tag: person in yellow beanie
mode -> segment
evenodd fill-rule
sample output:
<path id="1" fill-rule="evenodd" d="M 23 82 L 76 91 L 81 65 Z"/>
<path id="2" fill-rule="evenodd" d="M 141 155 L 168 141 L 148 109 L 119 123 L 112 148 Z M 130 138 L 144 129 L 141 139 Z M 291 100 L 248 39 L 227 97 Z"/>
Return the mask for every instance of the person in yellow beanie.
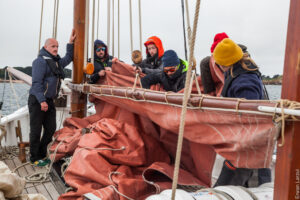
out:
<path id="1" fill-rule="evenodd" d="M 224 86 L 221 95 L 224 97 L 238 98 L 253 99 L 269 99 L 264 86 L 261 79 L 261 74 L 258 69 L 258 67 L 255 63 L 250 57 L 248 53 L 243 53 L 243 52 L 240 46 L 230 39 L 226 38 L 219 43 L 214 50 L 213 55 L 215 62 L 225 71 L 224 75 L 225 77 Z M 236 168 L 227 160 L 225 160 L 223 166 L 221 173 L 215 185 L 215 186 L 226 185 L 238 185 L 248 187 L 248 183 L 250 180 L 255 169 Z M 271 172 L 269 168 L 259 168 L 258 171 L 258 185 L 271 181 Z"/>

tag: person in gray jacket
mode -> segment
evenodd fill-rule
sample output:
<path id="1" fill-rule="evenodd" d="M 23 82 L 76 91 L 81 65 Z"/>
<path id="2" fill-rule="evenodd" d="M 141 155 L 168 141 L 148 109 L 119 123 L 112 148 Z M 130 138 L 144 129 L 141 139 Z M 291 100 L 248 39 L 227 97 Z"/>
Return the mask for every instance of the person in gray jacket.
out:
<path id="1" fill-rule="evenodd" d="M 53 100 L 57 97 L 60 87 L 61 79 L 64 79 L 64 74 L 63 69 L 73 61 L 73 53 L 74 47 L 73 43 L 76 37 L 75 31 L 73 30 L 68 44 L 67 45 L 67 50 L 66 54 L 62 59 L 58 54 L 58 43 L 56 39 L 52 38 L 47 39 L 44 45 L 41 49 L 37 58 L 33 61 L 32 68 L 32 85 L 29 92 L 28 104 L 30 119 L 30 162 L 37 166 L 44 166 L 48 164 L 50 160 L 47 158 L 47 146 L 51 141 L 56 128 L 56 109 Z M 41 139 L 41 132 L 43 126 L 44 132 Z"/>

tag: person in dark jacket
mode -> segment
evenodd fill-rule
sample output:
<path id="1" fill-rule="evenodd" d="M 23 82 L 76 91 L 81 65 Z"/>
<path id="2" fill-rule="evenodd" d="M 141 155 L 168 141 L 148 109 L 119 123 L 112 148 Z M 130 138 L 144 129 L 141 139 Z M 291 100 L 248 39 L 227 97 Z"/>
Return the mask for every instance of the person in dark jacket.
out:
<path id="1" fill-rule="evenodd" d="M 204 89 L 204 93 L 207 94 L 211 94 L 215 93 L 217 86 L 217 84 L 223 84 L 221 83 L 216 83 L 213 79 L 211 73 L 212 73 L 210 68 L 211 56 L 206 56 L 208 57 L 203 58 L 200 63 L 201 79 Z M 217 33 L 214 38 L 213 44 L 211 46 L 211 52 L 212 54 L 217 44 L 223 40 L 224 38 L 228 38 L 228 35 L 224 32 L 220 33 Z"/>
<path id="2" fill-rule="evenodd" d="M 185 82 L 186 73 L 188 68 L 188 64 L 186 61 L 179 59 L 175 51 L 171 50 L 167 50 L 162 58 L 163 66 L 163 71 L 149 74 L 143 78 L 142 77 L 141 81 L 143 88 L 145 88 L 149 89 L 151 85 L 153 85 L 159 83 L 163 86 L 164 90 L 169 91 L 177 92 L 184 88 Z"/>
<path id="3" fill-rule="evenodd" d="M 248 53 L 243 53 L 243 49 L 231 40 L 231 39 L 227 38 L 221 41 L 216 47 L 213 53 L 214 58 L 216 63 L 225 71 L 225 81 L 224 86 L 222 92 L 223 97 L 239 98 L 252 99 L 265 99 L 265 93 L 260 73 L 256 64 L 250 57 Z M 227 160 L 225 160 L 223 166 L 221 173 L 217 181 L 215 186 L 224 185 L 240 185 L 248 188 L 248 183 L 255 169 L 236 168 Z M 258 185 L 271 181 L 271 170 L 268 168 L 259 168 L 258 171 Z"/>
<path id="4" fill-rule="evenodd" d="M 135 68 L 139 71 L 142 71 L 143 73 L 148 74 L 153 73 L 160 72 L 163 70 L 162 61 L 161 59 L 164 54 L 164 49 L 161 40 L 156 36 L 152 36 L 151 38 L 150 36 L 144 44 L 146 48 L 146 53 L 147 57 L 139 64 L 135 63 L 135 64 L 137 67 Z"/>
<path id="5" fill-rule="evenodd" d="M 208 56 L 204 58 L 203 58 L 200 63 L 201 79 L 203 86 L 204 90 L 204 94 L 217 95 L 218 95 L 216 91 L 218 88 L 222 88 L 223 86 L 223 82 L 215 78 L 214 80 L 212 73 L 213 74 L 214 73 L 215 75 L 216 71 L 221 71 L 219 72 L 223 73 L 223 71 L 218 64 L 216 64 L 213 58 L 213 56 Z M 211 46 L 211 53 L 212 53 L 219 42 L 226 38 L 229 38 L 227 34 L 224 32 L 220 33 L 217 33 L 214 38 L 213 44 Z M 247 47 L 241 44 L 238 44 L 243 51 L 243 53 L 248 53 L 247 51 Z M 210 70 L 214 70 L 214 72 L 213 72 Z"/>
<path id="6" fill-rule="evenodd" d="M 91 84 L 97 83 L 98 80 L 105 75 L 105 70 L 111 71 L 111 69 L 113 57 L 109 55 L 107 46 L 103 41 L 99 40 L 95 40 L 94 43 L 94 72 L 91 76 L 90 81 Z"/>
<path id="7" fill-rule="evenodd" d="M 37 58 L 33 61 L 32 68 L 32 85 L 29 92 L 28 104 L 30 119 L 30 159 L 31 163 L 37 166 L 43 166 L 49 163 L 50 160 L 46 158 L 47 156 L 47 146 L 51 141 L 56 128 L 56 111 L 53 99 L 57 97 L 60 87 L 60 82 L 64 77 L 63 68 L 70 64 L 73 59 L 73 51 L 74 47 L 73 43 L 76 36 L 73 29 L 68 45 L 67 43 L 67 51 L 65 57 L 61 58 L 58 54 L 58 42 L 53 38 L 47 39 Z M 43 126 L 44 132 L 41 139 L 41 132 Z"/>

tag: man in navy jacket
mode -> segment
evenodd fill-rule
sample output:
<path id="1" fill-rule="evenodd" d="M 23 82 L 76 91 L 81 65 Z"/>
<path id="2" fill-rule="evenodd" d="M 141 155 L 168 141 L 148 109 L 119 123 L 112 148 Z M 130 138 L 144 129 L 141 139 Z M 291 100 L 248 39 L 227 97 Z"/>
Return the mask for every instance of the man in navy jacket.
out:
<path id="1" fill-rule="evenodd" d="M 61 58 L 58 54 L 58 43 L 56 39 L 52 38 L 47 39 L 38 56 L 33 62 L 32 67 L 32 85 L 29 92 L 28 104 L 30 119 L 30 159 L 31 163 L 37 166 L 43 166 L 49 164 L 49 159 L 47 159 L 47 146 L 51 141 L 56 128 L 56 109 L 53 100 L 57 97 L 60 87 L 61 79 L 64 78 L 63 68 L 70 64 L 73 59 L 73 51 L 74 47 L 73 43 L 76 36 L 73 29 L 68 45 L 67 43 L 67 51 L 65 57 Z M 41 139 L 41 132 L 43 126 L 44 132 Z"/>

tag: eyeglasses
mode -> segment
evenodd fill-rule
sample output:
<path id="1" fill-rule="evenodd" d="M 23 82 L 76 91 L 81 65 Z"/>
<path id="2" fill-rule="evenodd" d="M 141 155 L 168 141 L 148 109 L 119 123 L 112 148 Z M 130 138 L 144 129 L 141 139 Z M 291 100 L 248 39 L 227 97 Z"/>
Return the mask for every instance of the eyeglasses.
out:
<path id="1" fill-rule="evenodd" d="M 104 47 L 100 47 L 96 49 L 96 52 L 105 51 L 107 49 Z"/>
<path id="2" fill-rule="evenodd" d="M 175 72 L 177 70 L 176 67 L 172 67 L 174 68 L 164 69 L 165 74 L 166 73 L 171 72 Z"/>

